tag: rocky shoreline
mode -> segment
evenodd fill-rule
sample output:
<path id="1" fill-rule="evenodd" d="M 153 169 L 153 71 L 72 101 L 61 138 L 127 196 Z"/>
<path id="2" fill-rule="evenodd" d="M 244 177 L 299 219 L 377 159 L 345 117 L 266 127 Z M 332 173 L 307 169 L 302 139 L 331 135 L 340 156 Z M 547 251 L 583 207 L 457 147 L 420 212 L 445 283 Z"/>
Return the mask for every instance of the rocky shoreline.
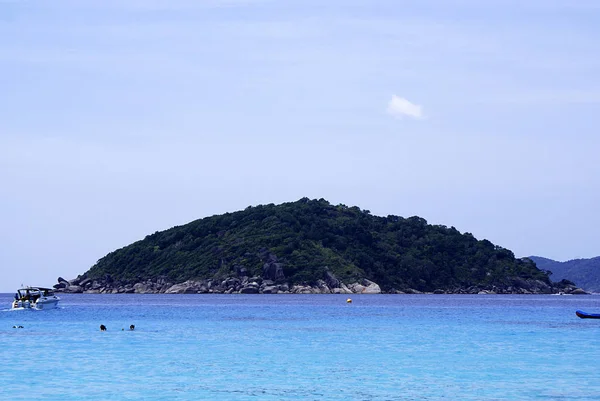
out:
<path id="1" fill-rule="evenodd" d="M 261 277 L 229 277 L 222 280 L 211 279 L 201 280 L 190 280 L 180 283 L 172 283 L 163 277 L 134 282 L 116 282 L 109 275 L 101 280 L 93 280 L 84 276 L 80 276 L 69 281 L 59 276 L 58 281 L 54 286 L 56 292 L 69 293 L 104 294 L 260 294 L 379 294 L 383 293 L 394 294 L 424 294 L 424 292 L 409 288 L 384 292 L 377 283 L 366 279 L 350 284 L 345 284 L 330 276 L 325 280 L 319 280 L 313 285 L 291 285 L 285 282 L 279 282 Z M 466 288 L 439 289 L 427 294 L 576 294 L 578 295 L 588 293 L 569 282 L 562 282 L 551 285 L 539 280 L 529 280 L 514 278 L 511 285 L 505 286 L 474 286 Z"/>

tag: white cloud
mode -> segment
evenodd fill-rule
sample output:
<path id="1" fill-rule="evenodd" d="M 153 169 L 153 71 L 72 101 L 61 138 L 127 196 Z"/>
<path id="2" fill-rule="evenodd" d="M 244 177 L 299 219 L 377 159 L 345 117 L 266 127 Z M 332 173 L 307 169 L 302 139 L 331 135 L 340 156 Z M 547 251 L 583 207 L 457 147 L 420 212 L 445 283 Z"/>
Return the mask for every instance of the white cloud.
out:
<path id="1" fill-rule="evenodd" d="M 387 111 L 390 115 L 397 118 L 410 117 L 416 119 L 423 119 L 424 117 L 421 106 L 413 103 L 406 99 L 392 94 L 392 97 L 388 104 Z"/>

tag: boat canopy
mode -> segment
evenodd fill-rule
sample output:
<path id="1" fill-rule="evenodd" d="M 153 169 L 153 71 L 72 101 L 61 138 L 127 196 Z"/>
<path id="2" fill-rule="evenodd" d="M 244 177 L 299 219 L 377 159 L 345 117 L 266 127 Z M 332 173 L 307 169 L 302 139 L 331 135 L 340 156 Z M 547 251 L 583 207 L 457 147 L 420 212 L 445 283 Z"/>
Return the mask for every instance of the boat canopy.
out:
<path id="1" fill-rule="evenodd" d="M 18 290 L 17 291 L 20 296 L 23 296 L 29 294 L 36 294 L 40 293 L 44 296 L 50 296 L 54 295 L 54 290 L 50 288 L 40 287 L 25 287 L 27 288 L 22 288 Z"/>

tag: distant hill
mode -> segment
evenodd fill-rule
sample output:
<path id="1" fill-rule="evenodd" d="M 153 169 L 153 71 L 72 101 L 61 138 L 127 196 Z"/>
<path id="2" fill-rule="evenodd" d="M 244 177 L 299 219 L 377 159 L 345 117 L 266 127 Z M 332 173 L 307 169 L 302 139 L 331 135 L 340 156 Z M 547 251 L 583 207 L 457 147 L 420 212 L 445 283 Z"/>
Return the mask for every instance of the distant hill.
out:
<path id="1" fill-rule="evenodd" d="M 573 282 L 578 286 L 587 291 L 600 293 L 600 257 L 596 257 L 589 259 L 577 259 L 561 262 L 537 256 L 531 256 L 530 259 L 534 261 L 539 269 L 543 270 L 552 271 L 550 278 L 554 281 L 558 281 L 565 279 Z"/>
<path id="2" fill-rule="evenodd" d="M 198 292 L 251 291 L 263 281 L 268 283 L 269 291 L 285 292 L 297 285 L 319 286 L 327 291 L 368 280 L 377 283 L 383 292 L 416 291 L 430 292 L 435 291 L 476 293 L 480 290 L 507 293 L 552 292 L 556 289 L 545 272 L 539 270 L 530 259 L 516 259 L 513 252 L 485 240 L 479 240 L 469 233 L 461 233 L 453 227 L 429 224 L 421 217 L 376 216 L 355 206 L 333 205 L 323 199 L 315 200 L 304 198 L 298 201 L 276 205 L 260 205 L 236 212 L 204 218 L 147 236 L 142 240 L 110 253 L 101 259 L 77 281 L 84 290 L 104 292 L 111 291 L 147 291 L 166 292 L 171 285 L 191 281 L 200 282 Z"/>

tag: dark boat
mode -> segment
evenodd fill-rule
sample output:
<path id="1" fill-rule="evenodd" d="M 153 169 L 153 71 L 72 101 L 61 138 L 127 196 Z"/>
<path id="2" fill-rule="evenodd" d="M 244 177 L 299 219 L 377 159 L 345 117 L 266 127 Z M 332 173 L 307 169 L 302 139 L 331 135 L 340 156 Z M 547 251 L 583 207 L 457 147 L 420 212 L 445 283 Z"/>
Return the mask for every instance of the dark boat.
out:
<path id="1" fill-rule="evenodd" d="M 580 310 L 576 310 L 576 315 L 580 318 L 584 319 L 585 318 L 600 319 L 600 314 L 596 313 L 588 313 Z"/>

